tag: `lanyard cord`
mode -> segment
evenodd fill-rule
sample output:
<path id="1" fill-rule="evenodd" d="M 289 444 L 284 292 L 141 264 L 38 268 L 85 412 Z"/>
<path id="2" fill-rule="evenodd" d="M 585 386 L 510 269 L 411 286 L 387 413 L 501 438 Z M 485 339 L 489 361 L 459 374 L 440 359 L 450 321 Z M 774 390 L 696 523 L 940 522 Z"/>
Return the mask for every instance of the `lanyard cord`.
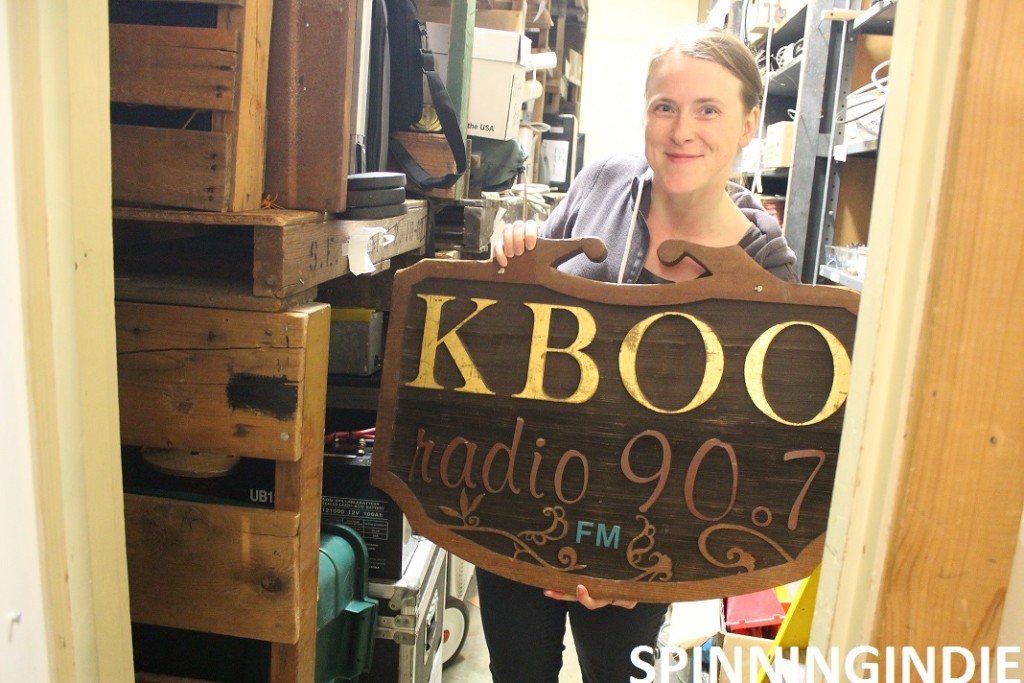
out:
<path id="1" fill-rule="evenodd" d="M 624 253 L 622 259 L 617 280 L 617 284 L 622 284 L 628 259 L 629 259 L 631 247 L 634 235 L 640 205 L 643 193 L 644 185 L 643 179 L 641 177 L 639 181 L 638 189 L 630 224 L 627 235 L 627 239 Z"/>

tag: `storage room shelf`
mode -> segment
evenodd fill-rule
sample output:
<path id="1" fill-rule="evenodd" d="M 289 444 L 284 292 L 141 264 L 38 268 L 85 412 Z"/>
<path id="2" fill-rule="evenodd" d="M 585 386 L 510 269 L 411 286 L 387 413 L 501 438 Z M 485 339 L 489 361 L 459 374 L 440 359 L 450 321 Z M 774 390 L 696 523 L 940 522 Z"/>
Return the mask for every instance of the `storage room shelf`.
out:
<path id="1" fill-rule="evenodd" d="M 874 5 L 863 14 L 853 21 L 852 30 L 855 34 L 893 35 L 896 10 L 896 0 L 883 0 Z"/>
<path id="2" fill-rule="evenodd" d="M 794 59 L 788 63 L 781 69 L 769 73 L 767 79 L 767 90 L 769 95 L 776 95 L 796 97 L 798 91 L 802 61 L 802 56 Z"/>
<path id="3" fill-rule="evenodd" d="M 873 156 L 877 155 L 879 146 L 877 140 L 870 140 L 868 141 L 862 141 L 850 144 L 837 145 L 833 151 L 833 157 L 838 161 L 842 161 L 851 156 Z"/>
<path id="4" fill-rule="evenodd" d="M 823 278 L 831 282 L 851 288 L 859 292 L 863 289 L 863 280 L 850 275 L 838 269 L 828 266 L 820 266 L 819 271 L 819 275 Z"/>
<path id="5" fill-rule="evenodd" d="M 807 10 L 807 6 L 805 3 L 776 28 L 772 36 L 773 48 L 791 43 L 801 38 L 804 34 Z M 765 47 L 767 39 L 767 26 L 759 30 L 765 33 L 750 44 L 755 51 Z"/>

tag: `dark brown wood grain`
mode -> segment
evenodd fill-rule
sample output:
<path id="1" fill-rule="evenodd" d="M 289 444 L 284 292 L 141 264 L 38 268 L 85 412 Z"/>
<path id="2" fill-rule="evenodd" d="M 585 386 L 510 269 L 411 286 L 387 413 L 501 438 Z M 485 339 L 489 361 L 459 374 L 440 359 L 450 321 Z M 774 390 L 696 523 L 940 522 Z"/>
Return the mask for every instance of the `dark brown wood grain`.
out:
<path id="1" fill-rule="evenodd" d="M 588 240 L 546 241 L 502 270 L 493 262 L 423 261 L 396 274 L 380 399 L 372 480 L 398 502 L 416 530 L 476 565 L 536 586 L 572 592 L 581 582 L 596 596 L 668 602 L 745 593 L 804 577 L 820 562 L 839 445 L 859 297 L 842 288 L 788 284 L 767 273 L 738 248 L 713 249 L 680 243 L 664 245 L 659 256 L 668 263 L 690 255 L 711 273 L 696 281 L 664 285 L 613 285 L 566 275 L 552 266 L 583 250 L 593 259 L 604 257 L 603 243 Z"/>

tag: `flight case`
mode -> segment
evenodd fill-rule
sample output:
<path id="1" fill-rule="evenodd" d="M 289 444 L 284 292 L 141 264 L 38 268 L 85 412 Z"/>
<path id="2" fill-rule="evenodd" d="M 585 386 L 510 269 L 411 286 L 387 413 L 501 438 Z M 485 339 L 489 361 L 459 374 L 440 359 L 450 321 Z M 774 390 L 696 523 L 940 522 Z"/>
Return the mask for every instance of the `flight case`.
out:
<path id="1" fill-rule="evenodd" d="M 440 683 L 442 666 L 441 643 L 448 574 L 448 553 L 425 538 L 415 537 L 417 544 L 404 575 L 398 580 L 370 580 L 368 594 L 377 599 L 379 604 L 373 663 L 369 672 L 362 680 L 371 683 Z"/>

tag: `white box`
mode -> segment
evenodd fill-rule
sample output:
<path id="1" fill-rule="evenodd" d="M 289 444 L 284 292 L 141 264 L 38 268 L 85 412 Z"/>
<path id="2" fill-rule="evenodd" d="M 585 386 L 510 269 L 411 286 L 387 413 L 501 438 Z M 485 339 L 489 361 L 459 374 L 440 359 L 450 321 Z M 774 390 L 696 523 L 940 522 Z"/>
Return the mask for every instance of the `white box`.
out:
<path id="1" fill-rule="evenodd" d="M 786 168 L 792 165 L 795 136 L 795 123 L 791 121 L 781 121 L 768 126 L 765 133 L 765 137 L 762 149 L 762 163 L 765 168 Z"/>
<path id="2" fill-rule="evenodd" d="M 530 40 L 523 34 L 474 27 L 472 60 L 469 87 L 469 100 L 466 126 L 468 135 L 502 140 L 517 138 L 522 108 L 522 96 L 525 79 L 525 62 L 531 50 Z M 446 81 L 450 38 L 450 25 L 426 22 L 428 45 L 435 57 L 435 69 Z"/>
<path id="3" fill-rule="evenodd" d="M 849 146 L 877 142 L 879 137 L 886 98 L 886 94 L 879 90 L 873 90 L 861 94 L 848 96 L 846 102 L 846 109 L 842 118 L 845 122 L 843 143 Z"/>

